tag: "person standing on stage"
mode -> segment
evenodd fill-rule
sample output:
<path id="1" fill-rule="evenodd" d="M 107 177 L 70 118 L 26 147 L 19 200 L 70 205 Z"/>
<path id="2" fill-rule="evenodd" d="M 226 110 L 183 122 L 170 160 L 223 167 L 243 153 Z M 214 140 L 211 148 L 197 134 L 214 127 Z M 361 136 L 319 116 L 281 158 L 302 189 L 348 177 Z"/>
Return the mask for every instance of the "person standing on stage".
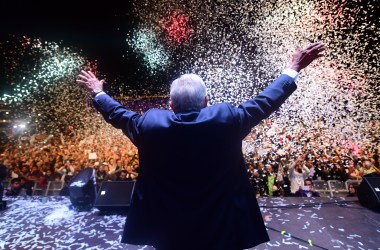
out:
<path id="1" fill-rule="evenodd" d="M 103 80 L 99 80 L 91 71 L 82 71 L 78 76 L 77 82 L 83 85 L 92 93 L 94 106 L 103 116 L 105 120 L 116 128 L 121 129 L 138 148 L 139 156 L 139 176 L 136 182 L 122 238 L 123 243 L 139 245 L 151 245 L 160 250 L 195 249 L 239 250 L 250 248 L 269 240 L 256 198 L 249 181 L 242 152 L 242 141 L 250 132 L 252 128 L 280 107 L 297 88 L 295 81 L 299 72 L 321 56 L 325 48 L 323 43 L 318 42 L 295 51 L 290 64 L 277 79 L 256 97 L 235 107 L 228 103 L 221 103 L 209 106 L 206 87 L 202 79 L 194 74 L 186 74 L 173 81 L 170 90 L 170 110 L 151 109 L 141 115 L 126 108 L 103 92 Z"/>

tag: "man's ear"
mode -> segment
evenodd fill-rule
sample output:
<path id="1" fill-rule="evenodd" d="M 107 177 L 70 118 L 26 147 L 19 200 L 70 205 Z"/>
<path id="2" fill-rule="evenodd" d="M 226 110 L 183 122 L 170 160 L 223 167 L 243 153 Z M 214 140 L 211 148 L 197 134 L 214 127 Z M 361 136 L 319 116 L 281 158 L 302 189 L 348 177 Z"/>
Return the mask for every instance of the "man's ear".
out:
<path id="1" fill-rule="evenodd" d="M 169 100 L 169 105 L 170 107 L 173 111 L 175 114 L 174 106 L 172 100 Z"/>
<path id="2" fill-rule="evenodd" d="M 209 99 L 208 95 L 207 97 L 206 95 L 204 99 L 204 104 L 203 108 L 206 107 L 207 107 Z"/>

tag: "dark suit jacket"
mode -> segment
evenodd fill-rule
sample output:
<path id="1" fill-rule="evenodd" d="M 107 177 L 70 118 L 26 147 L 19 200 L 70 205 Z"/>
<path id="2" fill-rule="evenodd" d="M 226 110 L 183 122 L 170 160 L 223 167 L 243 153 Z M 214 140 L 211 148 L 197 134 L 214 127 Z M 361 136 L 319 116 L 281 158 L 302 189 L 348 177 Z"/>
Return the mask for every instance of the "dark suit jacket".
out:
<path id="1" fill-rule="evenodd" d="M 252 128 L 278 108 L 296 88 L 292 78 L 283 74 L 260 94 L 255 98 L 235 107 L 227 103 L 212 105 L 201 110 L 175 114 L 168 110 L 152 109 L 141 115 L 127 109 L 105 94 L 96 96 L 94 104 L 108 122 L 125 133 L 138 148 L 140 159 L 140 171 L 123 233 L 122 243 L 152 245 L 161 250 L 176 249 L 205 249 L 228 250 L 249 248 L 269 240 L 257 202 L 248 178 L 242 153 L 242 139 L 250 132 Z"/>

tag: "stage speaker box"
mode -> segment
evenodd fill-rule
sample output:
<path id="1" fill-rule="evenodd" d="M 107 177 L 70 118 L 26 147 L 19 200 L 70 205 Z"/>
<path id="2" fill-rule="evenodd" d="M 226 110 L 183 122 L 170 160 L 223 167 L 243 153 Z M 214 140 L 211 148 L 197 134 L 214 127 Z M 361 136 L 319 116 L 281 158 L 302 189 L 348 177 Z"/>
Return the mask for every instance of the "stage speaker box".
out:
<path id="1" fill-rule="evenodd" d="M 70 200 L 71 200 L 73 208 L 80 210 L 90 210 L 94 203 L 96 196 L 95 170 L 89 167 L 84 169 L 75 176 L 71 178 L 69 185 Z"/>
<path id="2" fill-rule="evenodd" d="M 380 212 L 380 176 L 364 176 L 363 179 L 358 188 L 358 198 L 360 203 L 364 206 L 368 208 L 377 212 Z"/>
<path id="3" fill-rule="evenodd" d="M 5 179 L 8 173 L 8 170 L 5 165 L 1 164 L 0 165 L 0 210 L 6 209 L 7 205 L 6 201 L 1 200 L 3 199 L 4 186 L 3 185 L 3 179 Z"/>
<path id="4" fill-rule="evenodd" d="M 128 209 L 130 205 L 135 185 L 135 181 L 103 181 L 97 195 L 94 206 L 99 209 L 101 213 L 114 213 L 121 214 L 127 213 Z"/>

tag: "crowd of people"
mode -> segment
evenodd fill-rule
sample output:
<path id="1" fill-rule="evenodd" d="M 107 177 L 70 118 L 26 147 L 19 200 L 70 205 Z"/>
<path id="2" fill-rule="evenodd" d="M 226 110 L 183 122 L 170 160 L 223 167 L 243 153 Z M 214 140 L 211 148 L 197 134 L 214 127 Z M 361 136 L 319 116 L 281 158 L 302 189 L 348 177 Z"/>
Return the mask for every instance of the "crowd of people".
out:
<path id="1" fill-rule="evenodd" d="M 380 174 L 379 158 L 380 144 L 379 136 L 380 132 L 378 124 L 374 123 L 367 124 L 366 136 L 362 136 L 362 140 L 351 140 L 346 137 L 336 137 L 323 127 L 323 123 L 316 123 L 311 127 L 299 125 L 289 128 L 278 125 L 273 117 L 257 125 L 244 140 L 242 149 L 246 160 L 247 172 L 257 196 L 304 196 L 305 180 L 336 180 L 345 181 L 349 179 L 360 180 L 367 174 Z M 10 141 L 3 147 L 0 157 L 0 162 L 9 169 L 8 180 L 10 184 L 4 195 L 17 195 L 24 194 L 31 195 L 35 184 L 39 187 L 46 188 L 48 181 L 63 181 L 68 183 L 71 177 L 77 174 L 85 167 L 91 167 L 95 169 L 96 181 L 99 188 L 103 180 L 133 180 L 138 178 L 139 169 L 137 148 L 119 131 L 106 124 L 100 120 L 87 123 L 93 125 L 83 129 L 68 127 L 65 131 L 55 134 L 51 134 L 45 131 L 27 136 L 21 135 Z M 142 102 L 127 100 L 120 100 L 125 104 L 142 113 L 150 107 L 165 108 L 167 103 L 164 97 L 154 98 L 141 98 Z M 101 127 L 101 132 L 93 134 L 95 127 Z"/>
<path id="2" fill-rule="evenodd" d="M 375 123 L 368 124 L 366 131 L 366 135 L 359 141 L 348 140 L 347 137 L 332 134 L 319 123 L 314 124 L 312 128 L 305 126 L 297 126 L 290 129 L 276 125 L 271 121 L 267 121 L 257 126 L 247 138 L 243 145 L 250 178 L 258 196 L 287 196 L 298 195 L 302 189 L 311 184 L 313 180 L 337 180 L 343 182 L 350 180 L 355 180 L 360 181 L 366 175 L 380 175 L 379 156 L 380 151 L 379 142 L 379 129 Z"/>
<path id="3" fill-rule="evenodd" d="M 62 134 L 55 137 L 50 136 L 44 133 L 31 136 L 28 140 L 21 140 L 10 142 L 0 156 L 1 163 L 7 167 L 10 184 L 8 188 L 5 192 L 5 195 L 19 195 L 23 193 L 31 195 L 35 185 L 40 188 L 46 188 L 49 181 L 62 181 L 68 183 L 72 177 L 79 173 L 83 168 L 90 167 L 95 168 L 95 175 L 97 186 L 100 187 L 102 181 L 113 180 L 133 180 L 137 178 L 138 174 L 138 154 L 136 148 L 129 142 L 124 137 L 115 135 L 108 139 L 103 136 L 90 135 L 81 141 L 75 132 L 66 135 Z M 47 141 L 46 137 L 50 137 Z"/>

